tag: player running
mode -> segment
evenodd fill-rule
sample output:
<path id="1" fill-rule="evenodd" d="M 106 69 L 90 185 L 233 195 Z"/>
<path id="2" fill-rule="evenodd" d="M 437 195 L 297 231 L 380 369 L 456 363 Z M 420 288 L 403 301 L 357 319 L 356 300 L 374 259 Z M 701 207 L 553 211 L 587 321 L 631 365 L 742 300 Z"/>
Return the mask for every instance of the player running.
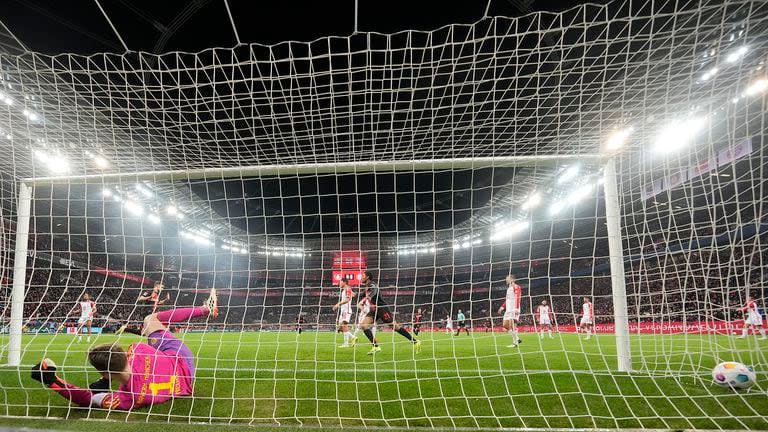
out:
<path id="1" fill-rule="evenodd" d="M 370 301 L 370 310 L 361 324 L 362 330 L 373 346 L 367 354 L 371 355 L 381 351 L 381 349 L 371 330 L 372 325 L 378 320 L 382 323 L 392 325 L 393 329 L 412 343 L 416 352 L 420 352 L 421 348 L 421 341 L 416 339 L 407 331 L 395 321 L 392 314 L 387 305 L 380 296 L 378 285 L 373 282 L 371 271 L 364 271 L 361 281 L 365 288 L 365 297 Z"/>
<path id="2" fill-rule="evenodd" d="M 580 327 L 586 334 L 586 340 L 589 340 L 591 338 L 594 321 L 594 309 L 592 303 L 588 297 L 583 298 L 584 301 L 582 309 L 582 316 L 580 322 Z"/>
<path id="3" fill-rule="evenodd" d="M 342 278 L 339 282 L 340 290 L 340 299 L 332 308 L 334 311 L 338 311 L 337 324 L 338 324 L 337 331 L 343 333 L 344 343 L 338 347 L 340 348 L 347 348 L 355 345 L 356 338 L 349 330 L 349 323 L 351 322 L 352 312 L 351 302 L 355 295 L 346 278 Z"/>
<path id="4" fill-rule="evenodd" d="M 466 318 L 462 310 L 458 310 L 456 321 L 457 321 L 457 327 L 455 335 L 458 336 L 461 332 L 463 329 L 469 337 L 470 334 L 466 326 Z"/>
<path id="5" fill-rule="evenodd" d="M 147 337 L 147 343 L 134 343 L 125 351 L 116 343 L 99 345 L 91 349 L 88 354 L 89 361 L 103 377 L 90 385 L 89 389 L 80 388 L 65 381 L 56 376 L 56 365 L 49 359 L 44 359 L 32 368 L 31 377 L 81 407 L 128 410 L 164 403 L 175 397 L 191 395 L 195 373 L 194 355 L 188 347 L 168 331 L 167 323 L 187 321 L 196 317 L 206 316 L 214 318 L 218 315 L 217 298 L 214 288 L 202 307 L 179 308 L 149 315 L 144 320 L 144 333 Z M 111 382 L 119 383 L 118 391 L 110 392 Z"/>
<path id="6" fill-rule="evenodd" d="M 77 328 L 78 342 L 82 342 L 83 328 L 87 326 L 88 334 L 86 341 L 91 342 L 92 326 L 92 321 L 96 311 L 96 303 L 92 301 L 88 293 L 84 293 L 79 305 L 80 315 L 77 322 L 78 326 Z"/>
<path id="7" fill-rule="evenodd" d="M 445 327 L 445 332 L 449 334 L 452 334 L 454 329 L 453 322 L 451 315 L 447 315 L 445 321 L 446 322 Z"/>
<path id="8" fill-rule="evenodd" d="M 544 332 L 546 328 L 549 338 L 553 338 L 552 331 L 552 323 L 554 320 L 554 315 L 550 306 L 549 305 L 547 300 L 542 300 L 541 304 L 537 308 L 536 314 L 540 327 L 540 339 L 544 339 Z"/>
<path id="9" fill-rule="evenodd" d="M 762 326 L 763 324 L 763 320 L 754 297 L 748 295 L 747 301 L 745 306 L 739 309 L 739 311 L 746 314 L 746 316 L 742 330 L 742 335 L 737 338 L 741 339 L 746 338 L 750 328 L 753 330 L 753 334 L 757 335 L 759 331 L 761 336 L 759 340 L 766 340 L 766 333 Z"/>
<path id="10" fill-rule="evenodd" d="M 510 274 L 506 278 L 506 282 L 508 286 L 506 293 L 505 301 L 498 310 L 498 314 L 503 314 L 503 326 L 513 339 L 513 344 L 506 346 L 509 348 L 516 347 L 522 342 L 518 335 L 517 324 L 520 318 L 520 310 L 522 291 L 522 287 L 516 283 L 516 277 Z"/>
<path id="11" fill-rule="evenodd" d="M 413 333 L 418 336 L 420 332 L 420 328 L 422 323 L 423 318 L 423 314 L 422 309 L 418 308 L 414 316 L 413 323 Z"/>

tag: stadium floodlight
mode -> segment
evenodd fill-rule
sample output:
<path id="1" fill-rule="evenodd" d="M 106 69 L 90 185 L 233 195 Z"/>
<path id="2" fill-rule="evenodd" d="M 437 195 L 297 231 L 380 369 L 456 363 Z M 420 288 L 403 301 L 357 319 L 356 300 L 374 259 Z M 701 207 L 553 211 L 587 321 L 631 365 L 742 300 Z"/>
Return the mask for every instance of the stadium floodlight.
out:
<path id="1" fill-rule="evenodd" d="M 124 201 L 124 205 L 129 212 L 137 216 L 142 216 L 144 211 L 143 206 L 142 206 L 134 201 L 130 200 Z"/>
<path id="2" fill-rule="evenodd" d="M 661 130 L 656 139 L 654 150 L 660 153 L 670 153 L 680 149 L 686 145 L 703 129 L 706 124 L 706 118 L 702 117 L 693 117 L 687 119 L 672 123 Z"/>
<path id="3" fill-rule="evenodd" d="M 746 96 L 753 96 L 764 91 L 768 88 L 768 79 L 763 78 L 755 81 L 749 85 L 745 91 Z"/>
<path id="4" fill-rule="evenodd" d="M 619 149 L 624 146 L 630 135 L 633 131 L 633 127 L 628 127 L 616 131 L 611 134 L 606 141 L 605 148 L 610 151 L 614 151 Z"/>
<path id="5" fill-rule="evenodd" d="M 508 238 L 512 236 L 517 233 L 521 232 L 528 228 L 530 224 L 528 221 L 514 221 L 502 224 L 501 224 L 496 227 L 490 237 L 494 241 Z"/>
<path id="6" fill-rule="evenodd" d="M 102 191 L 102 195 L 105 197 L 109 197 L 112 196 L 112 191 L 110 189 L 106 188 L 105 187 Z"/>
<path id="7" fill-rule="evenodd" d="M 565 207 L 562 201 L 558 200 L 554 202 L 550 206 L 549 210 L 549 214 L 553 216 L 557 214 Z"/>
<path id="8" fill-rule="evenodd" d="M 135 189 L 143 195 L 147 197 L 152 197 L 155 195 L 149 189 L 140 183 L 136 184 Z"/>
<path id="9" fill-rule="evenodd" d="M 580 166 L 577 164 L 568 167 L 563 170 L 560 176 L 557 181 L 557 183 L 561 184 L 566 182 L 576 177 L 580 170 Z"/>
<path id="10" fill-rule="evenodd" d="M 726 57 L 726 61 L 730 63 L 734 63 L 744 56 L 748 50 L 748 46 L 743 46 L 732 52 Z"/>
<path id="11" fill-rule="evenodd" d="M 110 164 L 108 160 L 105 158 L 101 156 L 98 155 L 93 158 L 94 165 L 95 164 L 98 168 L 103 169 L 109 168 Z"/>
<path id="12" fill-rule="evenodd" d="M 179 212 L 176 206 L 171 205 L 166 208 L 166 213 L 171 216 L 176 216 L 180 213 Z"/>
<path id="13" fill-rule="evenodd" d="M 528 210 L 534 208 L 540 204 L 542 199 L 541 193 L 535 192 L 529 195 L 529 196 L 523 204 L 522 207 L 523 210 Z"/>
<path id="14" fill-rule="evenodd" d="M 455 250 L 461 249 L 461 244 L 457 243 L 453 243 L 452 248 Z"/>
<path id="15" fill-rule="evenodd" d="M 466 241 L 462 243 L 461 246 L 464 249 L 466 249 L 470 247 L 470 242 Z"/>
<path id="16" fill-rule="evenodd" d="M 705 73 L 704 73 L 702 77 L 701 76 L 702 81 L 706 81 L 713 77 L 717 74 L 719 70 L 717 67 L 713 67 Z"/>
<path id="17" fill-rule="evenodd" d="M 592 184 L 585 184 L 578 188 L 570 194 L 567 198 L 567 202 L 572 205 L 576 204 L 591 194 L 593 186 Z"/>
<path id="18" fill-rule="evenodd" d="M 149 213 L 148 218 L 153 224 L 160 224 L 161 220 L 159 216 L 155 214 L 150 214 Z"/>
<path id="19" fill-rule="evenodd" d="M 240 248 L 240 250 L 239 250 L 241 254 L 247 254 L 248 252 L 249 251 L 245 248 Z"/>

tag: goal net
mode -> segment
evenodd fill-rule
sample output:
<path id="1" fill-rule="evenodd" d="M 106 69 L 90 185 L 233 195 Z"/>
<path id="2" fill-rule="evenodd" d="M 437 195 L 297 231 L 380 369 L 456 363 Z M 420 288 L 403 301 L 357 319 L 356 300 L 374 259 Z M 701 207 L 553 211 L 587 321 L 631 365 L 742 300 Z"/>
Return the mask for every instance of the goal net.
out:
<path id="1" fill-rule="evenodd" d="M 768 346 L 756 322 L 744 332 L 750 301 L 764 317 L 767 241 L 764 201 L 768 11 L 764 1 L 645 2 L 585 5 L 559 13 L 538 13 L 516 18 L 495 17 L 427 32 L 367 33 L 266 46 L 250 45 L 192 53 L 68 55 L 0 54 L 0 245 L 0 364 L 0 416 L 343 427 L 768 429 Z M 46 357 L 56 362 L 58 378 L 85 389 L 100 377 L 89 361 L 89 350 L 109 343 L 135 345 L 128 360 L 150 358 L 110 384 L 117 402 L 87 394 L 82 408 L 31 378 L 29 369 Z M 740 362 L 756 370 L 756 384 L 742 391 L 714 384 L 711 370 L 723 361 Z M 157 312 L 174 336 L 133 334 L 157 329 L 144 317 Z M 171 373 L 154 364 L 159 356 L 169 356 L 175 366 Z M 217 289 L 218 316 L 206 301 Z"/>

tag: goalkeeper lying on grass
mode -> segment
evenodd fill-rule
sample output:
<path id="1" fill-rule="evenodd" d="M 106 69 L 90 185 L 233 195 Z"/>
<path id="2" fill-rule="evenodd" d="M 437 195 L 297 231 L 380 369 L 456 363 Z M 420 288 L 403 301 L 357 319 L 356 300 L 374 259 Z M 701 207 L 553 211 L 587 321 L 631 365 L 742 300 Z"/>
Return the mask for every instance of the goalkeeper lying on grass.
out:
<path id="1" fill-rule="evenodd" d="M 144 319 L 143 334 L 148 336 L 148 343 L 135 343 L 130 346 L 127 352 L 115 343 L 96 346 L 89 351 L 88 356 L 89 361 L 103 377 L 90 385 L 89 389 L 80 388 L 64 381 L 56 376 L 56 366 L 51 360 L 45 359 L 33 367 L 31 375 L 33 379 L 41 382 L 65 398 L 82 407 L 93 407 L 128 410 L 166 402 L 176 396 L 183 396 L 192 394 L 195 368 L 192 352 L 185 344 L 170 333 L 166 327 L 168 323 L 186 321 L 194 317 L 207 316 L 214 318 L 218 315 L 216 292 L 213 288 L 203 307 L 182 308 L 151 314 Z M 110 392 L 110 385 L 113 381 L 120 384 L 117 392 Z"/>

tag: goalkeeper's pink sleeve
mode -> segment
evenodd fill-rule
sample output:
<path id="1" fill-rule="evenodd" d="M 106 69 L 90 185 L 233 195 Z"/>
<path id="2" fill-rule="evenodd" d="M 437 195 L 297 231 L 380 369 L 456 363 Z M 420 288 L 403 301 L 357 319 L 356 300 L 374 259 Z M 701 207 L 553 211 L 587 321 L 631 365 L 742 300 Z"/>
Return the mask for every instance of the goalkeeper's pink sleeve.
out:
<path id="1" fill-rule="evenodd" d="M 66 399 L 82 407 L 87 407 L 91 406 L 93 394 L 90 390 L 80 388 L 74 385 L 68 383 L 60 379 L 49 387 Z"/>

